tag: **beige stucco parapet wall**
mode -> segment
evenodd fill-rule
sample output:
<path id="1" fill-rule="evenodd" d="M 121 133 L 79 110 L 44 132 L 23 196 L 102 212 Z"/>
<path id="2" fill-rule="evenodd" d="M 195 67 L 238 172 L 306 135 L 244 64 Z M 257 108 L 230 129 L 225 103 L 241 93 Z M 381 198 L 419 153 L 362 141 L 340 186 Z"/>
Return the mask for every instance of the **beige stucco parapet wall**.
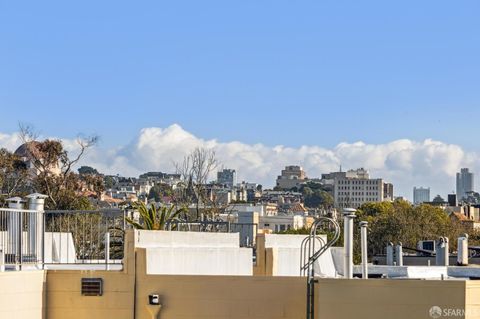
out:
<path id="1" fill-rule="evenodd" d="M 134 314 L 135 270 L 135 256 L 134 233 L 131 231 L 126 233 L 125 240 L 125 249 L 124 268 L 122 271 L 60 270 L 49 270 L 47 273 L 47 319 L 132 319 Z M 81 278 L 102 278 L 104 286 L 103 296 L 94 297 L 81 295 Z"/>
<path id="2" fill-rule="evenodd" d="M 14 271 L 0 272 L 0 319 L 38 319 L 45 318 L 45 291 L 46 279 L 45 272 L 40 270 L 33 271 Z"/>
<path id="3" fill-rule="evenodd" d="M 27 319 L 134 319 L 151 318 L 157 311 L 159 319 L 212 319 L 221 318 L 238 319 L 255 318 L 260 319 L 305 318 L 306 280 L 300 277 L 240 276 L 206 276 L 150 275 L 146 273 L 146 248 L 134 249 L 133 234 L 129 233 L 127 237 L 125 267 L 124 271 L 48 271 L 45 277 L 43 271 L 0 272 L 0 318 Z M 363 280 L 319 279 L 316 288 L 316 313 L 318 319 L 346 319 L 357 318 L 380 319 L 430 319 L 429 310 L 435 306 L 445 309 L 466 310 L 466 316 L 444 317 L 440 318 L 480 318 L 480 283 L 475 281 L 405 280 Z M 80 292 L 80 280 L 85 277 L 104 278 L 104 296 L 98 297 L 83 297 Z M 148 306 L 148 294 L 159 294 L 161 307 Z"/>

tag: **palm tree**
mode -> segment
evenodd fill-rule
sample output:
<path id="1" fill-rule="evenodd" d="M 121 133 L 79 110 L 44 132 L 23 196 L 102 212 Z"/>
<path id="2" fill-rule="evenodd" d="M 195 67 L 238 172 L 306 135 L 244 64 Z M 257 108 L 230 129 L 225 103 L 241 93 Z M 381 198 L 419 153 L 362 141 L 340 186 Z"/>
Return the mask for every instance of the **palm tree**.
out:
<path id="1" fill-rule="evenodd" d="M 171 229 L 175 229 L 177 225 L 171 223 L 179 220 L 179 215 L 186 212 L 186 208 L 182 207 L 183 208 L 178 209 L 173 204 L 169 207 L 162 205 L 158 210 L 154 202 L 148 207 L 142 202 L 138 202 L 132 205 L 137 209 L 140 215 L 143 222 L 139 223 L 128 217 L 125 218 L 126 222 L 132 225 L 135 229 L 148 230 L 166 230 L 166 226 L 170 224 L 171 225 Z"/>

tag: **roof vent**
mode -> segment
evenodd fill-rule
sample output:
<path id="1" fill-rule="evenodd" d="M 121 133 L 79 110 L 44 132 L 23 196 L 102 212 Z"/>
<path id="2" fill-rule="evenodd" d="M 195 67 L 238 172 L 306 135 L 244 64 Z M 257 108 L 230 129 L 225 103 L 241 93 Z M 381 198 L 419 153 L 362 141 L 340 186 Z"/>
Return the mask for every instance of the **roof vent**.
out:
<path id="1" fill-rule="evenodd" d="M 82 278 L 81 281 L 81 294 L 84 296 L 102 296 L 103 294 L 103 279 L 101 278 Z"/>

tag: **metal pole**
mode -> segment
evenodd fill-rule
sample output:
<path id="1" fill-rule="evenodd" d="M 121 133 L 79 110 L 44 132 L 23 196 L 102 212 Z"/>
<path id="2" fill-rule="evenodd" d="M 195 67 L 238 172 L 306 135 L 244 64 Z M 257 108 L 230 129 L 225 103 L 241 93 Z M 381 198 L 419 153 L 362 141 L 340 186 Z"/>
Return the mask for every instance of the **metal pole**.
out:
<path id="1" fill-rule="evenodd" d="M 347 208 L 343 210 L 344 218 L 344 278 L 351 279 L 353 278 L 353 220 L 356 216 L 355 215 L 356 210 L 351 208 Z"/>
<path id="2" fill-rule="evenodd" d="M 361 230 L 361 246 L 362 266 L 362 278 L 364 279 L 368 279 L 368 261 L 367 232 L 368 222 L 364 221 L 363 220 L 360 224 Z"/>
<path id="3" fill-rule="evenodd" d="M 18 212 L 19 216 L 18 230 L 19 236 L 18 243 L 19 241 L 18 252 L 20 268 L 18 269 L 22 270 L 23 254 L 22 255 L 23 239 L 23 214 L 22 212 Z"/>
<path id="4" fill-rule="evenodd" d="M 45 235 L 46 231 L 45 227 L 46 221 L 45 222 L 46 217 L 44 211 L 41 215 L 42 226 L 41 229 L 41 253 L 42 257 L 41 261 L 42 265 L 42 270 L 46 269 L 45 268 Z M 53 243 L 53 238 L 52 241 Z"/>
<path id="5" fill-rule="evenodd" d="M 0 246 L 0 272 L 4 272 L 5 270 L 5 257 L 4 253 L 3 246 Z"/>
<path id="6" fill-rule="evenodd" d="M 110 246 L 110 234 L 111 233 L 107 232 L 105 234 L 105 262 L 106 270 L 109 270 L 109 264 Z"/>

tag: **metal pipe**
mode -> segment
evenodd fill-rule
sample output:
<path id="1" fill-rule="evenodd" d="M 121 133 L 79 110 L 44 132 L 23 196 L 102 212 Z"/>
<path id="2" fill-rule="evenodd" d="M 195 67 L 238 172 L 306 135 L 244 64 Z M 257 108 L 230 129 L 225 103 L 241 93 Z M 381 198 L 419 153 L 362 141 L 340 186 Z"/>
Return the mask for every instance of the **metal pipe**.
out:
<path id="1" fill-rule="evenodd" d="M 36 262 L 43 265 L 43 252 L 44 242 L 43 244 L 44 236 L 44 226 L 43 219 L 45 199 L 49 196 L 37 193 L 34 193 L 26 196 L 28 200 L 29 209 L 36 211 L 29 214 L 29 227 L 28 231 L 29 247 L 29 254 L 35 257 Z"/>
<path id="2" fill-rule="evenodd" d="M 355 215 L 356 210 L 351 208 L 346 208 L 343 210 L 344 220 L 344 278 L 351 279 L 353 278 L 353 220 L 356 216 Z"/>
<path id="3" fill-rule="evenodd" d="M 22 250 L 23 244 L 23 212 L 18 212 L 19 216 L 18 233 L 18 254 L 19 266 L 19 270 L 22 270 L 23 262 L 23 254 Z"/>
<path id="4" fill-rule="evenodd" d="M 458 240 L 458 246 L 457 251 L 458 249 L 457 258 L 457 265 L 460 266 L 467 266 L 468 264 L 468 235 L 464 233 L 463 237 L 459 237 Z"/>
<path id="5" fill-rule="evenodd" d="M 8 213 L 8 240 L 10 247 L 9 253 L 14 255 L 12 262 L 15 262 L 15 270 L 20 270 L 21 256 L 21 242 L 22 230 L 20 221 L 21 219 L 21 210 L 23 210 L 23 200 L 19 197 L 14 197 L 6 200 L 10 209 L 18 210 L 20 211 L 12 211 Z"/>
<path id="6" fill-rule="evenodd" d="M 364 279 L 368 279 L 368 261 L 367 232 L 368 222 L 364 221 L 362 221 L 361 223 L 360 221 L 361 239 L 361 246 L 362 266 L 362 278 Z"/>
<path id="7" fill-rule="evenodd" d="M 393 266 L 394 264 L 394 249 L 392 241 L 387 244 L 386 253 L 386 261 L 388 266 Z"/>
<path id="8" fill-rule="evenodd" d="M 106 270 L 109 270 L 109 266 L 110 260 L 109 262 L 110 250 L 110 233 L 107 231 L 105 234 L 105 262 Z"/>
<path id="9" fill-rule="evenodd" d="M 396 246 L 395 253 L 396 261 L 396 265 L 399 266 L 403 266 L 403 249 L 402 244 L 400 241 Z"/>
<path id="10" fill-rule="evenodd" d="M 448 266 L 449 264 L 449 242 L 448 238 L 444 237 L 440 237 L 438 243 L 437 241 L 436 254 L 436 265 L 439 266 Z"/>
<path id="11" fill-rule="evenodd" d="M 5 270 L 5 256 L 3 248 L 3 246 L 0 246 L 0 272 L 4 272 Z"/>

